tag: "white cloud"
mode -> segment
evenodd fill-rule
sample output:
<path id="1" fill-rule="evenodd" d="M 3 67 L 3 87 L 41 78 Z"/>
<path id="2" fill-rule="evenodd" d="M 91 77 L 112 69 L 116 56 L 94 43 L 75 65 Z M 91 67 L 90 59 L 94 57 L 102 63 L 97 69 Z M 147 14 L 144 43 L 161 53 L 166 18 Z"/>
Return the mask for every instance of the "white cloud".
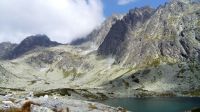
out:
<path id="1" fill-rule="evenodd" d="M 118 5 L 124 5 L 128 4 L 132 2 L 135 2 L 135 0 L 118 0 Z"/>
<path id="2" fill-rule="evenodd" d="M 89 33 L 100 24 L 104 19 L 103 10 L 103 6 L 101 0 L 0 0 L 0 42 L 5 41 L 19 42 L 27 36 L 34 34 L 45 34 L 49 36 L 53 40 L 64 43 L 69 42 L 74 39 L 85 36 Z"/>

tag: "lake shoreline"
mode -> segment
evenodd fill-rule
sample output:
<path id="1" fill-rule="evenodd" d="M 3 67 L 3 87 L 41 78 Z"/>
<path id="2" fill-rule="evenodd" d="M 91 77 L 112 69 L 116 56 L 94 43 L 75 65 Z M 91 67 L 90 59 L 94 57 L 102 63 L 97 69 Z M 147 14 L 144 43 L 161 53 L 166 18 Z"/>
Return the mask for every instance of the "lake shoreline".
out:
<path id="1" fill-rule="evenodd" d="M 172 112 L 191 112 L 189 111 L 200 107 L 200 97 L 161 97 L 157 97 L 139 98 L 130 98 L 130 97 L 128 98 L 108 99 L 108 100 L 100 102 L 101 103 L 111 106 L 116 107 L 120 106 L 128 110 L 136 112 Z"/>

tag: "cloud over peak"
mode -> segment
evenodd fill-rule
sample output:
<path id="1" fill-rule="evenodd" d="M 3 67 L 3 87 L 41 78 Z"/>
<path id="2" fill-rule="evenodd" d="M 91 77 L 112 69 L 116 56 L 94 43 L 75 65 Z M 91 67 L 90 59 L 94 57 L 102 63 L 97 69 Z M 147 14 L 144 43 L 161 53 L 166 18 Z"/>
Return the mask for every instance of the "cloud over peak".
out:
<path id="1" fill-rule="evenodd" d="M 85 36 L 98 26 L 99 26 L 104 19 L 103 10 L 103 6 L 101 0 L 0 0 L 0 16 L 1 14 L 0 23 L 0 42 L 5 41 L 19 42 L 27 36 L 34 34 L 45 34 L 49 36 L 53 40 L 60 42 L 65 43 L 69 42 L 74 39 Z"/>
<path id="2" fill-rule="evenodd" d="M 118 5 L 124 5 L 128 4 L 132 2 L 135 2 L 135 0 L 118 0 Z"/>

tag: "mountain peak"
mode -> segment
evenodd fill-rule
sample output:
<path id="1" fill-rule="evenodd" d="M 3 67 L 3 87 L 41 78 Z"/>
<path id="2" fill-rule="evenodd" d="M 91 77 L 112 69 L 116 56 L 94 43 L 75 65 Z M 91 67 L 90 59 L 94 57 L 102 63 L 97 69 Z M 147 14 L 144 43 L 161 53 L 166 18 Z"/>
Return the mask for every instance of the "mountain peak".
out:
<path id="1" fill-rule="evenodd" d="M 48 36 L 41 34 L 36 34 L 38 35 L 33 35 L 26 38 L 17 46 L 8 54 L 9 55 L 4 58 L 9 59 L 13 59 L 18 57 L 31 50 L 35 49 L 37 47 L 51 47 L 56 46 L 61 44 L 54 41 L 51 41 Z"/>

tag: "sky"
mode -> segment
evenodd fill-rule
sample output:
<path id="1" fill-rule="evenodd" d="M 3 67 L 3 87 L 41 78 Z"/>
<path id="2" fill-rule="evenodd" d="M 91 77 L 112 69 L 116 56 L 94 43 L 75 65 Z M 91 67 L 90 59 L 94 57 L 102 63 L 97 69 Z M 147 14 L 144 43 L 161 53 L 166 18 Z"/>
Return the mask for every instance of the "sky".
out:
<path id="1" fill-rule="evenodd" d="M 14 43 L 18 43 L 28 36 L 38 34 L 45 34 L 50 37 L 51 40 L 60 42 L 61 43 L 68 43 L 78 38 L 85 37 L 96 28 L 98 28 L 105 19 L 113 14 L 120 13 L 127 13 L 131 9 L 138 7 L 146 6 L 147 5 L 152 7 L 156 7 L 161 4 L 163 4 L 168 0 L 0 0 L 0 42 L 9 41 Z"/>
<path id="2" fill-rule="evenodd" d="M 153 8 L 157 8 L 160 5 L 162 5 L 169 1 L 170 0 L 103 0 L 104 8 L 104 13 L 106 17 L 111 15 L 114 14 L 123 13 L 127 13 L 129 10 L 134 8 L 137 7 L 149 6 Z"/>

